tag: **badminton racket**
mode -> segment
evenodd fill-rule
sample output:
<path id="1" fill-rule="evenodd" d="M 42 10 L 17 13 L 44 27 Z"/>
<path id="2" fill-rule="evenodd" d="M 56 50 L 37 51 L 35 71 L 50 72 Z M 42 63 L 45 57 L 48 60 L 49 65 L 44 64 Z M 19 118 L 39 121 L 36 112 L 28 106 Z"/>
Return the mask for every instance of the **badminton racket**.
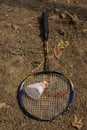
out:
<path id="1" fill-rule="evenodd" d="M 49 50 L 48 45 L 48 37 L 49 33 L 48 18 L 48 13 L 49 12 L 45 11 L 42 16 L 43 20 L 43 28 L 44 46 L 44 67 L 43 71 L 34 73 L 35 74 L 28 75 L 22 82 L 19 87 L 18 94 L 18 98 L 20 106 L 23 111 L 27 116 L 32 117 L 39 120 L 51 120 L 55 118 L 61 114 L 63 114 L 71 105 L 73 101 L 74 95 L 74 88 L 71 80 L 64 75 L 59 72 L 53 71 L 52 72 L 49 68 L 49 61 L 48 54 Z M 47 87 L 42 94 L 39 99 L 35 100 L 34 100 L 27 95 L 25 91 L 25 88 L 30 85 L 36 83 L 40 82 L 42 81 L 47 81 L 48 85 Z"/>

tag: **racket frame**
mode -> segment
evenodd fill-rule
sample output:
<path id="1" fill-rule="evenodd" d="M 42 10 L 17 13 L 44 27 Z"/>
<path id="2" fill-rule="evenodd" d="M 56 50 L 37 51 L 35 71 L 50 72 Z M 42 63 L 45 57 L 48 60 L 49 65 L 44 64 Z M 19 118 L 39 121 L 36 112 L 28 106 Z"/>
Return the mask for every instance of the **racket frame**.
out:
<path id="1" fill-rule="evenodd" d="M 29 117 L 31 117 L 37 120 L 46 121 L 50 121 L 54 119 L 60 115 L 60 114 L 64 114 L 72 104 L 74 97 L 74 87 L 72 81 L 67 77 L 61 73 L 60 72 L 52 71 L 40 71 L 42 72 L 37 72 L 31 75 L 28 75 L 22 82 L 19 87 L 18 94 L 18 98 L 20 107 L 24 114 L 28 116 Z M 27 80 L 29 80 L 30 77 L 30 79 L 34 77 L 32 76 L 36 76 L 42 74 L 44 74 L 42 75 L 47 74 L 47 75 L 50 74 L 54 74 L 59 75 L 66 79 L 70 85 L 70 91 L 71 89 L 70 93 L 70 97 L 68 103 L 68 104 L 64 110 L 65 111 L 63 111 L 58 115 L 51 118 L 40 118 L 36 116 L 34 116 L 28 112 L 27 111 L 24 106 L 22 99 L 23 88 L 25 80 L 29 79 Z"/>

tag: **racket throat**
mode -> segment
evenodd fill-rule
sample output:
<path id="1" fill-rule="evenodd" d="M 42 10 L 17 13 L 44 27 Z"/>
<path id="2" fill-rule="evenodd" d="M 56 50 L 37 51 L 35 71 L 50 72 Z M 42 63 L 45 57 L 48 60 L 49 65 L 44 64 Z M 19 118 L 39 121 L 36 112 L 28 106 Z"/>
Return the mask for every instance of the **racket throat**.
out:
<path id="1" fill-rule="evenodd" d="M 47 71 L 45 72 L 49 71 L 49 61 L 45 56 L 44 61 L 44 71 Z"/>

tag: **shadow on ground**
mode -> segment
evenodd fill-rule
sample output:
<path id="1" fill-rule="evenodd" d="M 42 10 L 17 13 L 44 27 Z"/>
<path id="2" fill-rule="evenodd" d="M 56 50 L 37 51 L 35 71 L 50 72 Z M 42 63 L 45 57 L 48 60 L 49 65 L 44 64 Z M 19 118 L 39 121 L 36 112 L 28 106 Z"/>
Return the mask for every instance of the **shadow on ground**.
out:
<path id="1" fill-rule="evenodd" d="M 25 0 L 26 1 L 22 0 L 14 0 L 16 1 L 9 0 L 5 1 L 7 0 L 1 0 L 0 3 L 1 4 L 3 4 L 9 6 L 13 6 L 23 8 L 25 8 L 29 10 L 38 11 L 42 11 L 46 9 L 48 9 L 50 11 L 54 11 L 55 9 L 56 8 L 60 10 L 67 10 L 72 12 L 76 14 L 76 16 L 77 14 L 79 18 L 83 20 L 87 20 L 87 8 L 84 6 L 80 4 L 68 4 L 64 2 L 59 2 L 53 3 L 55 2 L 50 2 L 49 0 L 45 1 L 47 0 L 37 0 L 39 1 L 35 0 L 29 0 L 31 1 Z M 84 1 L 85 5 L 87 2 L 85 3 Z"/>

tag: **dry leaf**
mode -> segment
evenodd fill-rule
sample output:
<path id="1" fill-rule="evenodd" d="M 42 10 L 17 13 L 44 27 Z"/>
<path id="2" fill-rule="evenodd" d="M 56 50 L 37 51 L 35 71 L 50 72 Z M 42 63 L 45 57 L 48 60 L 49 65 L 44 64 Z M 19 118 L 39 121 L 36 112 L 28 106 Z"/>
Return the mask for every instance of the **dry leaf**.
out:
<path id="1" fill-rule="evenodd" d="M 58 0 L 50 0 L 50 2 L 56 2 Z"/>
<path id="2" fill-rule="evenodd" d="M 60 41 L 54 48 L 54 55 L 58 60 L 63 53 L 63 50 L 67 47 L 69 46 L 69 42 L 67 41 L 60 40 Z"/>
<path id="3" fill-rule="evenodd" d="M 63 49 L 69 46 L 69 42 L 67 41 L 60 40 L 60 41 L 57 46 L 58 49 Z"/>
<path id="4" fill-rule="evenodd" d="M 51 16 L 48 18 L 54 20 L 57 19 L 57 16 L 55 15 Z"/>
<path id="5" fill-rule="evenodd" d="M 0 109 L 5 108 L 10 108 L 10 106 L 5 103 L 0 103 Z"/>
<path id="6" fill-rule="evenodd" d="M 58 50 L 54 49 L 54 56 L 58 59 L 59 59 L 63 52 L 61 51 L 63 50 Z"/>
<path id="7" fill-rule="evenodd" d="M 62 19 L 66 19 L 67 17 L 68 16 L 64 13 L 60 13 L 60 15 L 59 15 Z"/>
<path id="8" fill-rule="evenodd" d="M 34 26 L 32 24 L 28 24 L 28 27 L 32 28 Z"/>
<path id="9" fill-rule="evenodd" d="M 66 33 L 63 28 L 61 28 L 61 27 L 57 30 L 59 34 L 64 36 Z"/>
<path id="10" fill-rule="evenodd" d="M 74 24 L 76 24 L 74 25 L 78 24 L 79 20 L 77 16 L 77 15 L 74 14 L 73 16 L 73 20 L 72 18 Z"/>
<path id="11" fill-rule="evenodd" d="M 70 3 L 70 0 L 67 0 L 67 3 Z"/>
<path id="12" fill-rule="evenodd" d="M 14 24 L 13 26 L 12 24 L 12 28 L 15 30 L 17 30 L 21 28 L 19 26 Z"/>
<path id="13" fill-rule="evenodd" d="M 83 32 L 87 32 L 87 29 L 83 29 Z"/>
<path id="14" fill-rule="evenodd" d="M 82 120 L 80 119 L 78 119 L 77 115 L 74 114 L 74 119 L 72 123 L 72 126 L 77 128 L 78 130 L 82 130 L 81 129 L 83 125 Z"/>
<path id="15" fill-rule="evenodd" d="M 11 27 L 12 25 L 12 23 L 6 23 L 8 22 L 4 23 L 7 25 L 4 26 L 8 27 Z"/>

